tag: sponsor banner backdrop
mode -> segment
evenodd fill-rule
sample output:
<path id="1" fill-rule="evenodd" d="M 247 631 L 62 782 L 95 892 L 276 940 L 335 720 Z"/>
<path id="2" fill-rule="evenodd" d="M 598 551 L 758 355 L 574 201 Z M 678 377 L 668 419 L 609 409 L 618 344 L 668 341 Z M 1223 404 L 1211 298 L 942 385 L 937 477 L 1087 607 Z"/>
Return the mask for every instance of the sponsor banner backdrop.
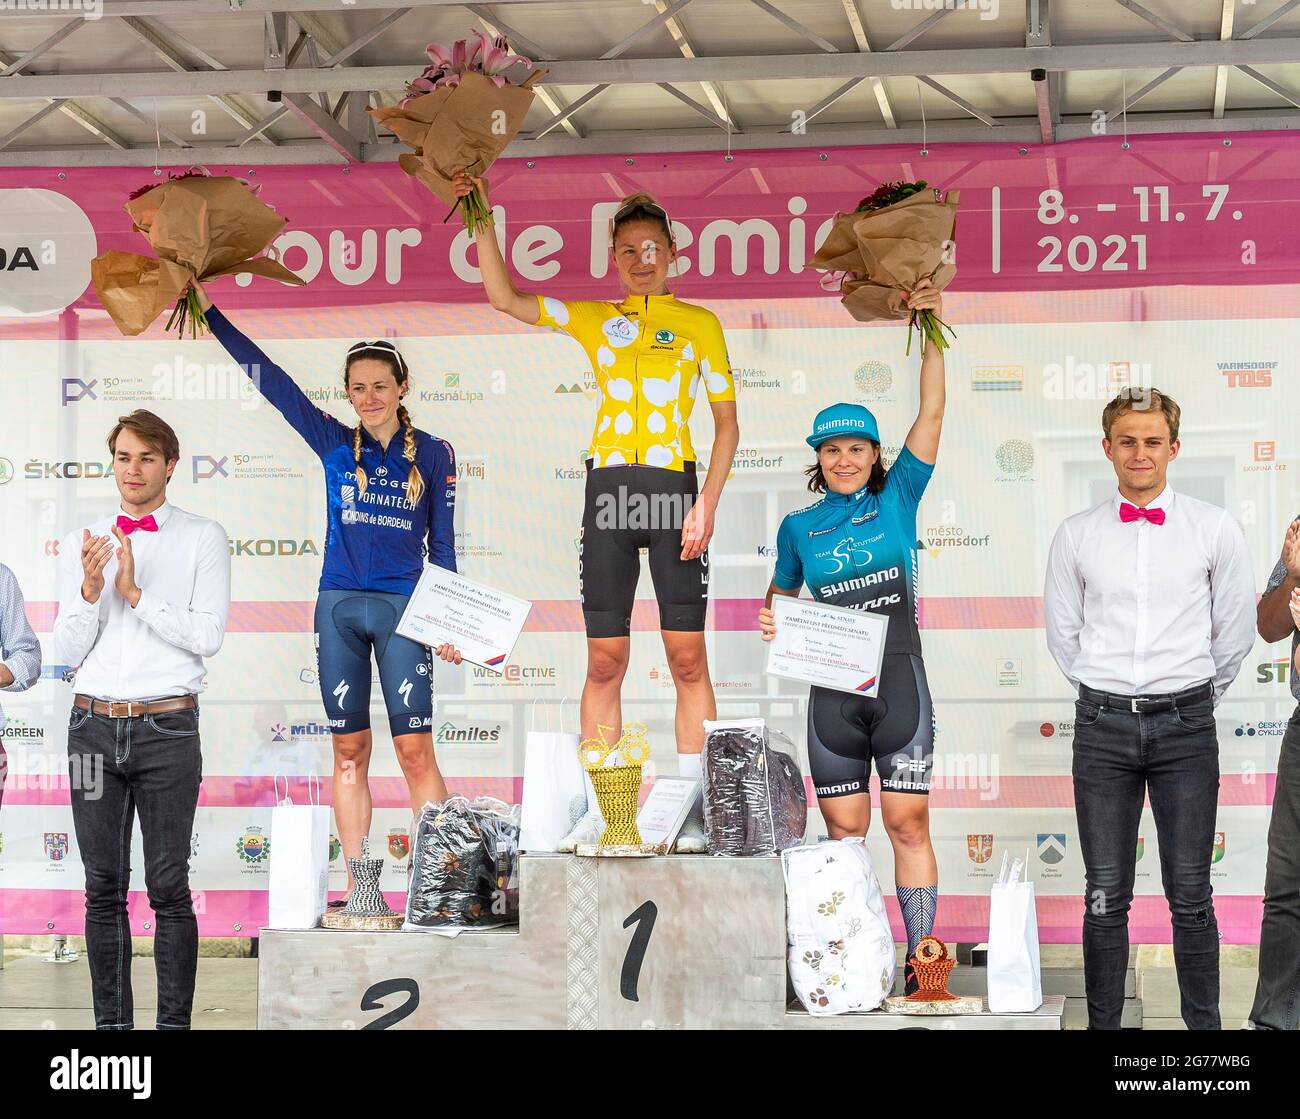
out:
<path id="1" fill-rule="evenodd" d="M 618 298 L 604 250 L 610 203 L 634 188 L 657 192 L 679 223 L 679 296 L 709 304 L 723 320 L 738 384 L 742 444 L 718 514 L 711 559 L 710 663 L 721 715 L 764 715 L 803 749 L 807 690 L 766 676 L 753 618 L 770 579 L 780 518 L 807 503 L 805 430 L 818 409 L 836 399 L 864 403 L 878 414 L 887 464 L 897 454 L 917 408 L 916 353 L 906 357 L 902 326 L 859 326 L 800 269 L 827 218 L 888 179 L 921 177 L 961 191 L 959 278 L 944 303 L 958 336 L 948 360 L 948 410 L 939 462 L 918 514 L 920 621 L 938 728 L 932 826 L 941 871 L 940 929 L 950 938 L 985 939 L 988 891 L 1005 851 L 1027 858 L 1038 887 L 1044 940 L 1078 940 L 1084 878 L 1071 794 L 1072 698 L 1042 639 L 1041 581 L 1052 532 L 1063 517 L 1112 493 L 1115 477 L 1100 448 L 1100 408 L 1123 385 L 1159 385 L 1183 405 L 1182 450 L 1170 474 L 1177 489 L 1228 508 L 1246 530 L 1261 591 L 1297 505 L 1294 365 L 1300 224 L 1291 186 L 1300 168 L 1300 140 L 1267 136 L 1138 138 L 1127 155 L 1109 137 L 1023 156 L 1004 146 L 852 150 L 694 155 L 501 163 L 492 176 L 500 230 L 520 286 L 564 298 Z M 119 414 L 149 406 L 176 426 L 183 452 L 169 491 L 174 503 L 222 522 L 230 541 L 233 598 L 226 644 L 209 662 L 201 703 L 205 782 L 189 853 L 202 933 L 249 936 L 264 919 L 273 774 L 329 777 L 333 763 L 318 688 L 310 617 L 325 543 L 323 474 L 314 456 L 213 340 L 121 339 L 86 288 L 89 256 L 108 248 L 142 249 L 120 206 L 149 170 L 0 170 L 11 225 L 0 270 L 0 328 L 7 424 L 0 440 L 0 560 L 16 571 L 47 654 L 44 679 L 27 693 L 3 696 L 8 772 L 0 818 L 0 933 L 81 932 L 83 872 L 69 810 L 66 727 L 73 686 L 52 658 L 59 540 L 117 505 L 104 438 Z M 514 324 L 484 307 L 464 234 L 393 166 L 258 168 L 264 198 L 289 217 L 283 259 L 311 279 L 303 289 L 221 280 L 212 293 L 324 409 L 354 424 L 342 387 L 342 354 L 356 338 L 393 338 L 413 369 L 413 422 L 453 443 L 458 457 L 456 544 L 462 571 L 537 604 L 505 673 L 435 664 L 437 757 L 454 791 L 519 799 L 524 739 L 530 725 L 574 728 L 585 657 L 576 574 L 586 446 L 595 410 L 595 383 L 576 342 Z M 1257 941 L 1268 821 L 1280 739 L 1292 709 L 1288 648 L 1259 642 L 1218 710 L 1222 780 L 1212 874 L 1225 941 Z M 656 765 L 674 773 L 673 688 L 645 572 L 625 689 L 625 717 L 649 724 Z M 377 704 L 372 847 L 384 853 L 394 905 L 404 890 L 411 820 L 404 784 Z M 1168 940 L 1156 831 L 1148 809 L 1142 820 L 1132 935 Z M 130 913 L 138 934 L 150 923 L 137 827 Z M 892 877 L 892 851 L 878 824 L 869 842 L 883 880 Z M 693 416 L 694 442 L 706 458 L 713 426 L 706 403 Z M 333 846 L 332 885 L 343 885 L 342 860 Z M 813 811 L 809 838 L 825 830 Z"/>

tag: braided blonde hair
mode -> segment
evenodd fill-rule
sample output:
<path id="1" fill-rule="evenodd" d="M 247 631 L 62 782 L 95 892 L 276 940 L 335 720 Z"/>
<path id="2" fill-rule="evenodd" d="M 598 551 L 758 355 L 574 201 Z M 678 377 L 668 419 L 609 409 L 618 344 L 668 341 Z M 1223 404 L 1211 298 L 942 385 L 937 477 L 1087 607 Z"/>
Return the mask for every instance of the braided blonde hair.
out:
<path id="1" fill-rule="evenodd" d="M 417 506 L 424 492 L 425 485 L 416 465 L 416 449 L 415 430 L 408 411 L 404 404 L 400 404 L 397 411 L 397 416 L 403 428 L 403 457 L 411 464 L 406 483 L 406 497 L 411 507 Z M 364 495 L 369 481 L 361 464 L 362 440 L 362 427 L 359 422 L 354 431 L 353 447 L 358 493 Z"/>
<path id="2" fill-rule="evenodd" d="M 424 491 L 424 484 L 416 465 L 416 450 L 415 431 L 407 409 L 404 404 L 399 404 L 397 415 L 404 429 L 404 457 L 411 465 L 408 474 L 406 491 L 409 504 L 413 507 L 418 504 Z"/>
<path id="3" fill-rule="evenodd" d="M 362 426 L 359 421 L 354 431 L 353 448 L 354 452 L 355 470 L 359 495 L 364 495 L 367 488 L 367 477 L 361 464 L 362 442 Z"/>

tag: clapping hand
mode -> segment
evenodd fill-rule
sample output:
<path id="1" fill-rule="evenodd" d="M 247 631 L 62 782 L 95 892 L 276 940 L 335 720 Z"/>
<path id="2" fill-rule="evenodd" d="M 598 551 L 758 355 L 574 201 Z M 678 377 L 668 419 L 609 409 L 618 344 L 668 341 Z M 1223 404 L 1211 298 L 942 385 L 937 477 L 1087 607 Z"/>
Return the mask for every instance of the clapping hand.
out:
<path id="1" fill-rule="evenodd" d="M 81 561 L 83 569 L 82 598 L 89 603 L 97 603 L 104 586 L 104 568 L 113 556 L 114 549 L 109 536 L 91 536 L 89 529 L 83 529 L 83 538 L 81 552 Z"/>
<path id="2" fill-rule="evenodd" d="M 141 592 L 135 580 L 134 557 L 129 535 L 124 532 L 115 524 L 110 530 L 119 543 L 117 551 L 118 569 L 115 581 L 115 587 L 118 593 L 130 606 L 134 607 L 138 602 Z"/>

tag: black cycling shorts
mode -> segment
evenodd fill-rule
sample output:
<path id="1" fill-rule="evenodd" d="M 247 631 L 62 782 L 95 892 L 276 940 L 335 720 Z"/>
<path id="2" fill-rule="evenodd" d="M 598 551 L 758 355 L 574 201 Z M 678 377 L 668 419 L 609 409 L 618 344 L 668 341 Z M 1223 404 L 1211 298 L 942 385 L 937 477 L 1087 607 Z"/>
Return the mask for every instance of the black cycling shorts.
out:
<path id="1" fill-rule="evenodd" d="M 869 775 L 873 758 L 883 791 L 928 795 L 933 759 L 934 733 L 933 709 L 922 659 L 910 654 L 887 654 L 883 660 L 877 697 L 869 697 L 816 687 L 811 688 L 808 715 L 808 757 L 814 787 L 817 797 L 836 797 L 868 792 Z"/>
<path id="2" fill-rule="evenodd" d="M 699 493 L 693 462 L 683 472 L 642 465 L 615 465 L 592 469 L 589 461 L 579 555 L 580 590 L 587 635 L 592 638 L 625 637 L 630 634 L 632 612 L 640 570 L 640 549 L 648 550 L 651 575 L 659 608 L 661 631 L 704 631 L 709 577 L 707 551 L 695 560 L 681 561 L 683 521 Z"/>

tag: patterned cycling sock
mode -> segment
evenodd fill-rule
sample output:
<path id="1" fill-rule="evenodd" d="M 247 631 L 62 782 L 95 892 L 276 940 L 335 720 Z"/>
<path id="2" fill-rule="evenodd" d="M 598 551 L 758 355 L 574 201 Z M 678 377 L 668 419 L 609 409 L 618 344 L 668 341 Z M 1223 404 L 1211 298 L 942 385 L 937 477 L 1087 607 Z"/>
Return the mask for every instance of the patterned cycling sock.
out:
<path id="1" fill-rule="evenodd" d="M 913 887 L 897 887 L 896 891 L 908 938 L 907 959 L 913 955 L 920 940 L 932 933 L 936 914 L 938 889 L 937 884 L 933 886 Z M 915 981 L 909 965 L 905 970 L 907 993 L 915 991 Z"/>

